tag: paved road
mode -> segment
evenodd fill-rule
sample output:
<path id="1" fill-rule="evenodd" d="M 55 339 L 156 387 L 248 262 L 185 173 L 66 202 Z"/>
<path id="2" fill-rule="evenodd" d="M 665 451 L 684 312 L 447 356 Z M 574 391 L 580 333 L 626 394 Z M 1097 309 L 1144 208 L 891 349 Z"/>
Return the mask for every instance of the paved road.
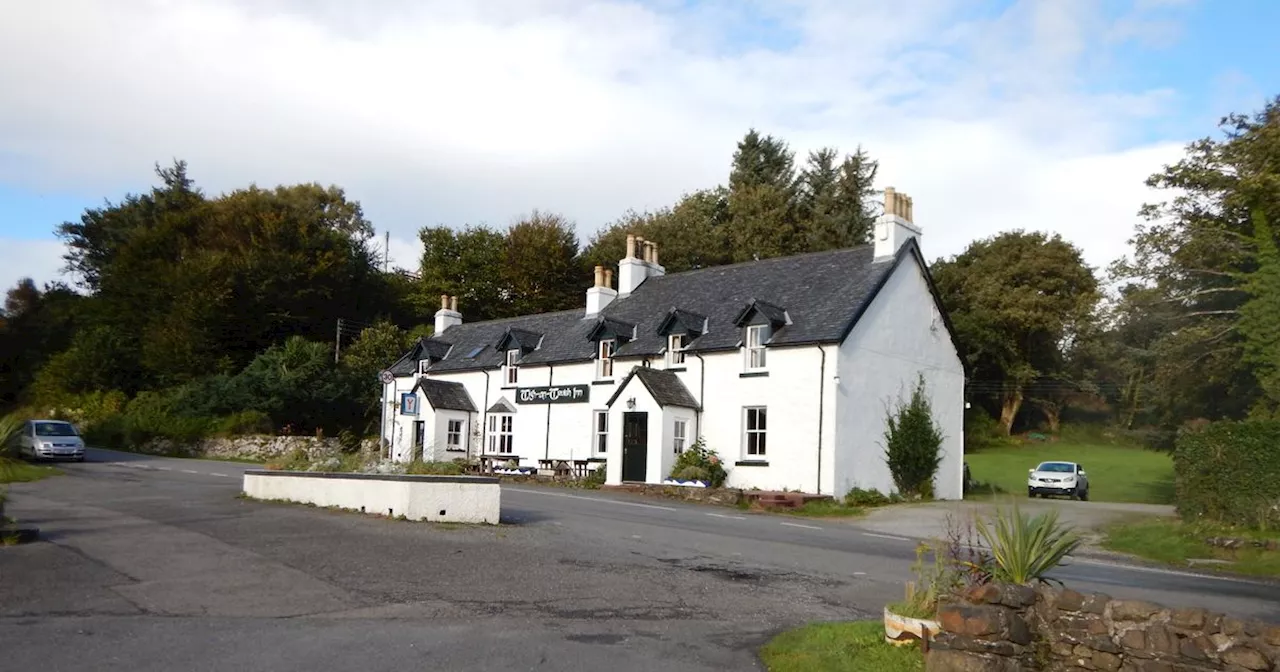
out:
<path id="1" fill-rule="evenodd" d="M 50 670 L 399 670 L 425 666 L 444 669 L 665 670 L 757 669 L 754 649 L 779 629 L 812 620 L 866 617 L 900 595 L 915 542 L 839 521 L 811 521 L 596 492 L 504 485 L 502 527 L 480 529 L 397 522 L 298 506 L 252 502 L 235 498 L 246 465 L 93 451 L 88 463 L 65 466 L 65 476 L 13 487 L 12 513 L 39 525 L 50 542 L 0 550 L 0 641 L 25 643 L 6 650 L 3 667 Z M 1112 566 L 1080 560 L 1058 573 L 1073 586 L 1175 604 L 1192 604 L 1280 621 L 1280 586 Z"/>

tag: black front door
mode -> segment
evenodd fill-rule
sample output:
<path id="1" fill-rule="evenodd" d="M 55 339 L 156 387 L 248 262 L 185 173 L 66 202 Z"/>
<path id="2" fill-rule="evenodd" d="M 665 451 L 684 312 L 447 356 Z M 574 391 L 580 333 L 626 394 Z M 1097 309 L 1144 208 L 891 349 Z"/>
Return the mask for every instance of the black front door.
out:
<path id="1" fill-rule="evenodd" d="M 628 412 L 623 414 L 622 455 L 622 481 L 644 482 L 646 480 L 647 462 L 647 413 L 639 412 Z"/>

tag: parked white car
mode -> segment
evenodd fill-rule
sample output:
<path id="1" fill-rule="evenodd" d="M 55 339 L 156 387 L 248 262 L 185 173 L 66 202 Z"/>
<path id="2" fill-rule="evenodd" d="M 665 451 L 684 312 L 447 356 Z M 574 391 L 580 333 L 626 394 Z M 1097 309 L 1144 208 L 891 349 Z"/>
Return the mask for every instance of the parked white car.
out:
<path id="1" fill-rule="evenodd" d="M 1088 500 L 1089 492 L 1089 483 L 1086 473 L 1080 464 L 1071 462 L 1043 462 L 1029 471 L 1028 484 L 1028 497 L 1038 496 L 1045 497 L 1052 495 L 1074 497 L 1082 501 Z"/>
<path id="2" fill-rule="evenodd" d="M 69 422 L 54 420 L 32 420 L 25 423 L 18 439 L 18 450 L 21 455 L 33 459 L 69 459 L 84 462 L 85 452 L 85 444 L 77 429 Z"/>

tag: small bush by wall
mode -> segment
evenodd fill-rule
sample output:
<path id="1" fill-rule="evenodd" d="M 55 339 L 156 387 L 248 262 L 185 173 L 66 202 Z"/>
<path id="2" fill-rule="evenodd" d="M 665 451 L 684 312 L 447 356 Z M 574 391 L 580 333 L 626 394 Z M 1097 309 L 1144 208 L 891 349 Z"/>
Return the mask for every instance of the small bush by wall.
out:
<path id="1" fill-rule="evenodd" d="M 1174 453 L 1175 487 L 1179 513 L 1187 520 L 1205 519 L 1268 529 L 1280 526 L 1280 460 L 1275 458 L 1280 444 L 1280 421 L 1224 421 L 1205 424 L 1201 429 L 1185 429 L 1179 434 Z"/>
<path id="2" fill-rule="evenodd" d="M 884 444 L 886 461 L 898 490 L 905 495 L 920 495 L 931 497 L 933 493 L 933 481 L 941 461 L 942 433 L 934 420 L 923 376 L 921 375 L 908 401 L 899 401 L 897 408 L 887 412 Z"/>

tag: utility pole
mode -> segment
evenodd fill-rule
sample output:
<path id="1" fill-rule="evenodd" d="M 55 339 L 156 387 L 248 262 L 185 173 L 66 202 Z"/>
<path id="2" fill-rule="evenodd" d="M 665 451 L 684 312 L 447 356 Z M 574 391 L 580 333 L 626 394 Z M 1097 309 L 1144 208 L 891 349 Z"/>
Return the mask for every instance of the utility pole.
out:
<path id="1" fill-rule="evenodd" d="M 340 347 L 341 344 L 342 328 L 343 319 L 338 317 L 336 331 L 335 348 L 334 361 L 336 365 L 339 361 Z"/>
<path id="2" fill-rule="evenodd" d="M 388 273 L 389 269 L 389 230 L 385 232 L 384 255 L 384 273 Z"/>

